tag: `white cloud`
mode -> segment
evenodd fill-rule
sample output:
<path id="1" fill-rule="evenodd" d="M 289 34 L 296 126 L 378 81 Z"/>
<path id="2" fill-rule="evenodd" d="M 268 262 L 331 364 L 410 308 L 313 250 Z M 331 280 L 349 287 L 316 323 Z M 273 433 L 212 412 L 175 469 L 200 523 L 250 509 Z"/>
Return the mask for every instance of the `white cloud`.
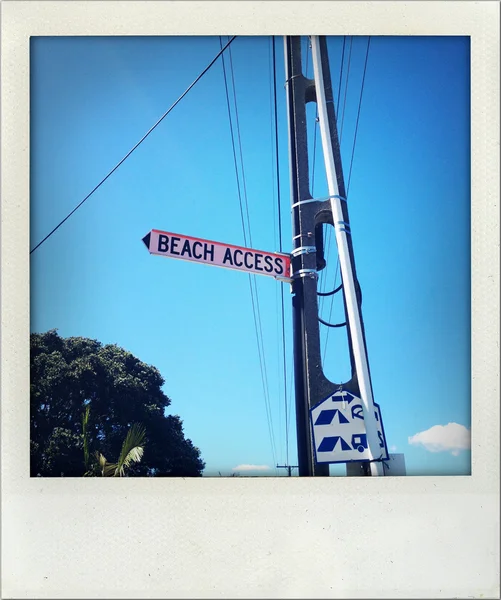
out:
<path id="1" fill-rule="evenodd" d="M 417 446 L 421 445 L 427 450 L 431 452 L 450 452 L 455 456 L 459 455 L 460 451 L 471 448 L 471 431 L 464 426 L 456 423 L 449 423 L 444 426 L 440 425 L 436 425 L 427 430 L 418 433 L 408 438 L 408 443 Z"/>
<path id="2" fill-rule="evenodd" d="M 389 451 L 392 452 L 396 452 L 397 450 L 397 446 L 393 445 L 391 447 L 390 445 Z"/>
<path id="3" fill-rule="evenodd" d="M 237 471 L 266 471 L 271 470 L 271 467 L 267 465 L 258 465 L 246 464 L 242 464 L 233 468 L 232 470 L 236 472 Z"/>

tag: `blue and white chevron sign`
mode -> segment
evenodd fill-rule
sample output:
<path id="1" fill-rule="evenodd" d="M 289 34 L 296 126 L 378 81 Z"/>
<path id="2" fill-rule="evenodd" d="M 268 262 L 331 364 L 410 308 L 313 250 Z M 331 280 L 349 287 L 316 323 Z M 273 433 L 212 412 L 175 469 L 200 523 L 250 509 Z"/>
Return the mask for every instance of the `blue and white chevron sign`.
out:
<path id="1" fill-rule="evenodd" d="M 367 461 L 371 459 L 368 448 L 367 436 L 361 399 L 349 392 L 340 390 L 322 401 L 310 410 L 310 416 L 313 433 L 313 439 L 317 463 L 337 463 L 357 461 Z M 374 403 L 375 415 L 380 446 L 380 456 L 374 457 L 385 460 L 389 458 L 379 404 Z"/>

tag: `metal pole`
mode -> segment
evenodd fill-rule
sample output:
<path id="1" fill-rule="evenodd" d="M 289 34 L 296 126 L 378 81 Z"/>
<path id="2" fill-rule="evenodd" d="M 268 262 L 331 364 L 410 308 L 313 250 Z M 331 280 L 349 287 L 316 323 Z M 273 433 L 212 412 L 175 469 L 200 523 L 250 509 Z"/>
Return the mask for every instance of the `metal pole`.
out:
<path id="1" fill-rule="evenodd" d="M 380 448 L 377 429 L 373 396 L 362 321 L 354 274 L 353 257 L 348 242 L 348 236 L 351 236 L 350 228 L 344 216 L 342 202 L 346 202 L 346 198 L 340 199 L 335 157 L 331 133 L 336 124 L 332 122 L 333 112 L 328 113 L 325 85 L 326 45 L 324 37 L 321 41 L 318 36 L 312 36 L 311 40 L 317 104 L 318 108 L 320 131 L 333 218 L 346 306 L 353 355 L 360 391 L 371 461 L 377 459 L 380 453 Z M 381 462 L 371 462 L 371 475 L 383 475 L 383 466 Z"/>
<path id="2" fill-rule="evenodd" d="M 364 461 L 354 461 L 360 465 L 360 475 L 383 475 L 383 468 L 380 461 L 386 454 L 386 444 L 376 428 L 376 419 L 361 310 L 361 294 L 357 279 L 345 192 L 326 42 L 325 37 L 311 39 L 316 79 L 307 79 L 302 73 L 301 38 L 286 36 L 285 41 L 286 86 L 288 115 L 292 213 L 293 247 L 291 254 L 293 306 L 293 319 L 294 363 L 299 476 L 329 476 L 329 464 L 317 461 L 315 450 L 322 442 L 315 438 L 310 418 L 310 410 L 342 391 L 361 399 L 368 447 Z M 346 316 L 346 323 L 351 369 L 351 379 L 343 383 L 332 383 L 324 374 L 321 355 L 317 292 L 318 271 L 324 268 L 322 224 L 334 226 L 341 266 L 342 290 Z M 312 198 L 309 187 L 308 151 L 306 121 L 306 106 L 307 102 L 317 102 L 320 116 L 320 127 L 328 180 L 329 198 Z"/>
<path id="3" fill-rule="evenodd" d="M 305 78 L 302 73 L 300 38 L 285 36 L 286 89 L 287 93 L 292 212 L 293 246 L 292 256 L 293 330 L 296 413 L 299 476 L 329 476 L 329 465 L 316 463 L 310 423 L 309 409 L 325 394 L 331 392 L 331 386 L 323 375 L 320 356 L 320 337 L 318 323 L 317 282 L 317 268 L 316 217 L 319 203 L 313 202 L 309 190 L 307 136 L 306 123 L 306 102 L 314 98 L 313 81 Z"/>
<path id="4" fill-rule="evenodd" d="M 296 415 L 296 426 L 299 476 L 312 475 L 313 471 L 312 453 L 309 451 L 310 441 L 308 434 L 309 425 L 307 412 L 308 406 L 305 371 L 306 371 L 303 343 L 304 333 L 303 313 L 304 301 L 303 279 L 297 279 L 292 283 L 293 302 L 293 357 Z M 291 199 L 293 203 L 298 202 L 299 194 L 298 172 L 296 168 L 298 151 L 297 146 L 295 105 L 295 94 L 297 86 L 293 79 L 293 63 L 297 61 L 297 50 L 293 51 L 293 45 L 290 37 L 284 37 L 286 85 L 288 112 L 290 170 Z M 299 236 L 300 225 L 298 215 L 293 213 L 293 237 Z M 297 269 L 293 265 L 293 271 Z"/>

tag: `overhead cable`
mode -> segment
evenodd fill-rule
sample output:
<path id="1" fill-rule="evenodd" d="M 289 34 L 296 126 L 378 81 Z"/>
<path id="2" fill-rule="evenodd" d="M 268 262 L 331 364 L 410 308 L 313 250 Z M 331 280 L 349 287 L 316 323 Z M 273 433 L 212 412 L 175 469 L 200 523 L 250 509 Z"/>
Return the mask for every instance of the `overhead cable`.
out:
<path id="1" fill-rule="evenodd" d="M 357 115 L 353 146 L 352 150 L 349 173 L 347 189 L 346 195 L 348 196 L 351 181 L 352 169 L 355 151 L 359 123 L 362 101 L 364 89 L 366 73 L 369 54 L 371 39 L 371 35 L 368 38 L 365 60 L 362 82 Z"/>
<path id="2" fill-rule="evenodd" d="M 92 190 L 64 219 L 59 222 L 57 226 L 40 241 L 30 252 L 30 255 L 58 230 L 104 183 L 144 141 L 165 118 L 209 70 L 214 65 L 217 60 L 230 45 L 237 36 L 233 36 L 208 65 L 168 109 L 132 148 Z"/>
<path id="3" fill-rule="evenodd" d="M 236 130 L 241 164 L 242 180 L 242 187 L 240 184 L 235 138 L 229 97 L 229 93 L 224 56 L 222 56 L 222 61 L 226 101 L 227 106 L 236 179 L 241 221 L 245 245 L 247 245 L 247 239 L 244 214 L 244 203 L 245 202 L 249 240 L 252 246 L 252 240 L 245 182 L 245 173 L 243 165 L 243 157 L 239 126 L 238 123 L 238 110 L 236 102 L 236 97 L 234 77 L 231 58 L 230 59 L 230 72 L 232 77 L 233 91 L 233 95 L 235 106 Z M 260 313 L 258 293 L 255 281 L 255 275 L 248 274 L 252 308 L 255 331 L 258 350 L 258 355 L 268 428 L 274 464 L 276 464 L 276 453 L 269 393 L 261 320 Z M 219 35 L 220 45 L 223 49 L 222 37 Z M 242 203 L 242 188 L 244 193 L 244 201 Z M 253 287 L 253 276 L 254 282 L 255 290 Z"/>
<path id="4" fill-rule="evenodd" d="M 338 88 L 337 101 L 335 107 L 336 128 L 339 132 L 339 126 L 343 127 L 344 121 L 344 109 L 343 112 L 342 117 L 340 117 L 341 111 L 340 105 L 345 57 L 346 40 L 347 36 L 343 36 L 343 41 L 341 61 Z M 327 228 L 326 241 L 326 247 L 325 256 L 328 256 L 330 248 L 332 234 L 331 227 Z M 327 285 L 327 269 L 325 269 L 319 287 L 325 292 Z M 319 311 L 322 312 L 324 305 L 324 301 L 323 296 L 329 295 L 331 294 L 319 293 L 321 297 Z M 348 82 L 349 73 L 348 71 L 346 81 L 346 91 Z M 332 301 L 331 303 L 330 314 L 332 311 Z M 351 57 L 351 44 L 350 46 L 350 59 Z M 346 100 L 346 92 L 345 94 L 345 102 Z M 339 262 L 339 258 L 337 258 L 337 262 Z"/>
<path id="5" fill-rule="evenodd" d="M 366 51 L 363 74 L 359 99 L 356 123 L 352 150 L 350 164 L 348 182 L 346 193 L 347 199 L 349 193 L 353 164 L 359 124 L 364 88 L 371 40 L 371 36 L 368 36 L 367 48 Z M 324 351 L 324 359 L 326 351 L 329 333 L 330 329 L 327 329 Z M 337 282 L 338 269 L 339 265 L 339 257 L 334 282 L 335 290 L 340 289 L 335 287 Z M 331 317 L 334 297 L 332 295 L 329 316 L 329 322 Z M 344 120 L 344 113 L 343 118 Z"/>
<path id="6" fill-rule="evenodd" d="M 348 58 L 348 62 L 346 79 L 344 95 L 343 108 L 343 116 L 342 120 L 340 133 L 339 138 L 339 143 L 341 144 L 343 133 L 344 120 L 346 104 L 349 79 L 351 60 L 353 40 L 353 36 L 350 36 L 350 45 Z"/>
<path id="7" fill-rule="evenodd" d="M 282 233 L 281 204 L 280 172 L 279 167 L 279 149 L 278 126 L 277 91 L 276 78 L 277 80 L 276 69 L 276 59 L 275 38 L 273 35 L 272 39 L 273 43 L 272 47 L 273 61 L 273 81 L 275 140 L 276 174 L 277 182 L 277 198 L 278 220 L 279 244 L 279 251 L 283 252 Z M 285 430 L 286 442 L 286 464 L 289 465 L 289 445 L 288 416 L 287 389 L 287 373 L 286 352 L 285 329 L 284 287 L 282 284 L 280 287 L 281 293 L 281 314 L 282 336 L 282 357 L 284 385 Z"/>

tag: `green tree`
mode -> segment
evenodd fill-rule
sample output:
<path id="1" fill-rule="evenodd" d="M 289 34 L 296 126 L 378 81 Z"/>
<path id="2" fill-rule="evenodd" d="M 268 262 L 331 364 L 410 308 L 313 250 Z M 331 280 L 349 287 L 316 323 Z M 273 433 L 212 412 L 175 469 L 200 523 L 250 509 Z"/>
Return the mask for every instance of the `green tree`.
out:
<path id="1" fill-rule="evenodd" d="M 184 435 L 181 418 L 175 415 L 166 415 L 165 411 L 171 402 L 161 388 L 165 382 L 157 369 L 142 362 L 130 353 L 116 345 L 104 345 L 97 341 L 80 337 L 62 338 L 53 330 L 43 334 L 32 334 L 30 338 L 31 361 L 30 418 L 31 476 L 81 476 L 85 473 L 91 452 L 99 451 L 103 456 L 127 458 L 127 453 L 123 455 L 124 444 L 134 423 L 140 423 L 146 432 L 140 445 L 145 447 L 141 462 L 129 460 L 126 465 L 128 476 L 200 476 L 205 465 L 198 450 Z"/>

